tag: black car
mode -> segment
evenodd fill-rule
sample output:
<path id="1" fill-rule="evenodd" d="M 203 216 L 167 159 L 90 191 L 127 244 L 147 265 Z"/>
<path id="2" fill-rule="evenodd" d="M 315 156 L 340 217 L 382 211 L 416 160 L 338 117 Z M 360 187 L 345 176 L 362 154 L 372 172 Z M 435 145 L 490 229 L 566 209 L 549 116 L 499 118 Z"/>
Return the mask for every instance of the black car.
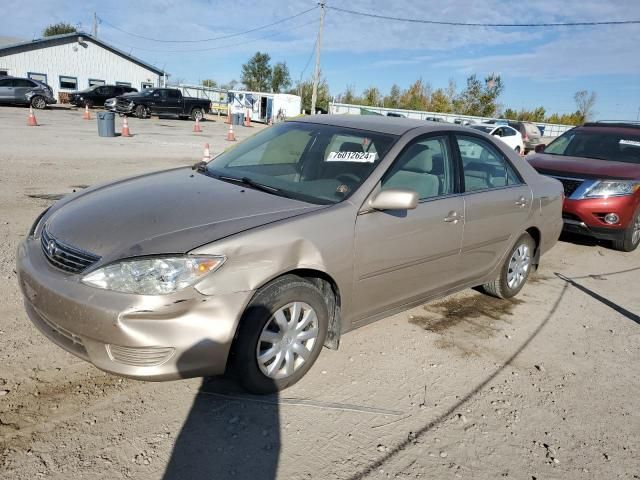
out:
<path id="1" fill-rule="evenodd" d="M 96 85 L 84 90 L 70 93 L 69 103 L 79 107 L 87 106 L 91 108 L 95 106 L 103 106 L 105 101 L 106 100 L 121 95 L 132 92 L 137 92 L 138 90 L 130 86 L 116 85 Z"/>

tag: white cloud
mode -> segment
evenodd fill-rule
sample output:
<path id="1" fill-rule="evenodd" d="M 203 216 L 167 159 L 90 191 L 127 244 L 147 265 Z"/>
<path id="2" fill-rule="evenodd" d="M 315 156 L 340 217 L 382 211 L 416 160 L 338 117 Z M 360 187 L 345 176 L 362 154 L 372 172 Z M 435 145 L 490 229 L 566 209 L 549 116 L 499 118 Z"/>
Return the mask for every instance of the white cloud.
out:
<path id="1" fill-rule="evenodd" d="M 600 27 L 596 29 L 583 30 L 574 34 L 565 33 L 561 37 L 539 45 L 523 53 L 459 58 L 437 62 L 434 66 L 444 68 L 451 68 L 460 73 L 477 73 L 498 72 L 518 77 L 531 77 L 546 80 L 591 75 L 599 75 L 640 74 L 640 56 L 636 47 L 640 41 L 640 26 L 626 26 L 624 27 Z"/>

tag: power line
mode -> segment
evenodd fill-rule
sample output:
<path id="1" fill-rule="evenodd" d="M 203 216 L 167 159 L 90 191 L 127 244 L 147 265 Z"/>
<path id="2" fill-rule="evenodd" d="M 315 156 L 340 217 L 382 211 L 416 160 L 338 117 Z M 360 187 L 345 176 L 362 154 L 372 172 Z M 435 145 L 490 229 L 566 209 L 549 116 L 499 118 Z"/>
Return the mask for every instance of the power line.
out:
<path id="1" fill-rule="evenodd" d="M 545 23 L 518 23 L 514 24 L 500 23 L 481 23 L 467 22 L 445 21 L 429 20 L 388 16 L 330 6 L 327 5 L 327 9 L 349 14 L 362 16 L 385 20 L 389 20 L 413 23 L 454 26 L 483 27 L 564 27 L 587 26 L 618 25 L 640 24 L 640 20 L 601 21 L 597 21 Z"/>
<path id="2" fill-rule="evenodd" d="M 128 35 L 147 40 L 152 41 L 166 43 L 196 43 L 213 41 L 231 38 L 243 35 L 277 25 L 310 12 L 318 8 L 317 6 L 316 6 L 309 9 L 288 17 L 276 21 L 272 23 L 254 28 L 244 31 L 235 33 L 206 39 L 190 40 L 171 40 L 148 37 L 127 31 L 118 27 L 107 21 L 103 18 L 99 17 L 100 22 L 105 24 L 112 28 Z"/>
<path id="3" fill-rule="evenodd" d="M 130 45 L 118 41 L 110 43 L 119 44 L 129 49 L 157 53 L 184 53 L 186 54 L 194 52 L 204 52 L 236 47 L 270 38 L 287 33 L 292 30 L 296 30 L 307 26 L 317 24 L 319 20 L 315 20 L 305 23 L 289 27 L 288 27 L 287 31 L 279 31 L 260 37 L 240 42 L 212 47 L 186 50 L 170 50 L 148 49 Z"/>

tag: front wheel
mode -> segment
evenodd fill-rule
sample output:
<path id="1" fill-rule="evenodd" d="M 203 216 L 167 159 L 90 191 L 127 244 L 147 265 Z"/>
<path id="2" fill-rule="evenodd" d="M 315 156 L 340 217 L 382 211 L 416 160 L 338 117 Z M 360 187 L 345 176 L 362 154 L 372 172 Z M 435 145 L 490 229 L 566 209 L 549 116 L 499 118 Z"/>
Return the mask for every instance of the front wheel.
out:
<path id="1" fill-rule="evenodd" d="M 149 113 L 148 109 L 146 106 L 142 105 L 138 105 L 135 109 L 135 114 L 137 118 L 143 119 L 148 117 Z"/>
<path id="2" fill-rule="evenodd" d="M 38 109 L 42 109 L 46 108 L 46 102 L 44 98 L 42 96 L 36 95 L 31 100 L 31 106 L 34 108 Z"/>
<path id="3" fill-rule="evenodd" d="M 535 243 L 532 237 L 528 233 L 524 233 L 518 240 L 515 245 L 507 256 L 500 270 L 499 278 L 482 286 L 485 293 L 495 297 L 504 299 L 511 298 L 518 294 L 525 284 L 531 271 L 533 258 L 535 250 Z"/>
<path id="4" fill-rule="evenodd" d="M 251 393 L 262 394 L 277 392 L 294 384 L 306 374 L 318 357 L 324 343 L 328 326 L 328 315 L 327 304 L 320 290 L 314 285 L 295 275 L 286 275 L 270 283 L 258 291 L 243 315 L 233 352 L 232 366 L 243 388 Z"/>
<path id="5" fill-rule="evenodd" d="M 627 252 L 634 251 L 640 244 L 640 208 L 636 212 L 628 227 L 624 230 L 619 238 L 613 241 L 613 247 L 617 250 Z"/>

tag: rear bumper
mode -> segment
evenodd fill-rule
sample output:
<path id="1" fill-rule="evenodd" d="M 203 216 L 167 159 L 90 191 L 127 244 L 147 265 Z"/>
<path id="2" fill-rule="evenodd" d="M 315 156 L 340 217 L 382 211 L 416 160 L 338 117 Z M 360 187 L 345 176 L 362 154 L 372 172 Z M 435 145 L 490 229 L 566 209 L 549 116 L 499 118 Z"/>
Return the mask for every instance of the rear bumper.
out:
<path id="1" fill-rule="evenodd" d="M 221 374 L 225 371 L 227 360 L 239 320 L 253 292 L 240 292 L 217 296 L 205 296 L 192 287 L 170 295 L 150 296 L 125 294 L 98 289 L 82 284 L 79 275 L 69 274 L 56 269 L 47 262 L 36 239 L 29 238 L 19 246 L 17 258 L 18 281 L 23 294 L 26 311 L 33 324 L 48 338 L 58 346 L 108 372 L 137 379 L 156 381 Z"/>

